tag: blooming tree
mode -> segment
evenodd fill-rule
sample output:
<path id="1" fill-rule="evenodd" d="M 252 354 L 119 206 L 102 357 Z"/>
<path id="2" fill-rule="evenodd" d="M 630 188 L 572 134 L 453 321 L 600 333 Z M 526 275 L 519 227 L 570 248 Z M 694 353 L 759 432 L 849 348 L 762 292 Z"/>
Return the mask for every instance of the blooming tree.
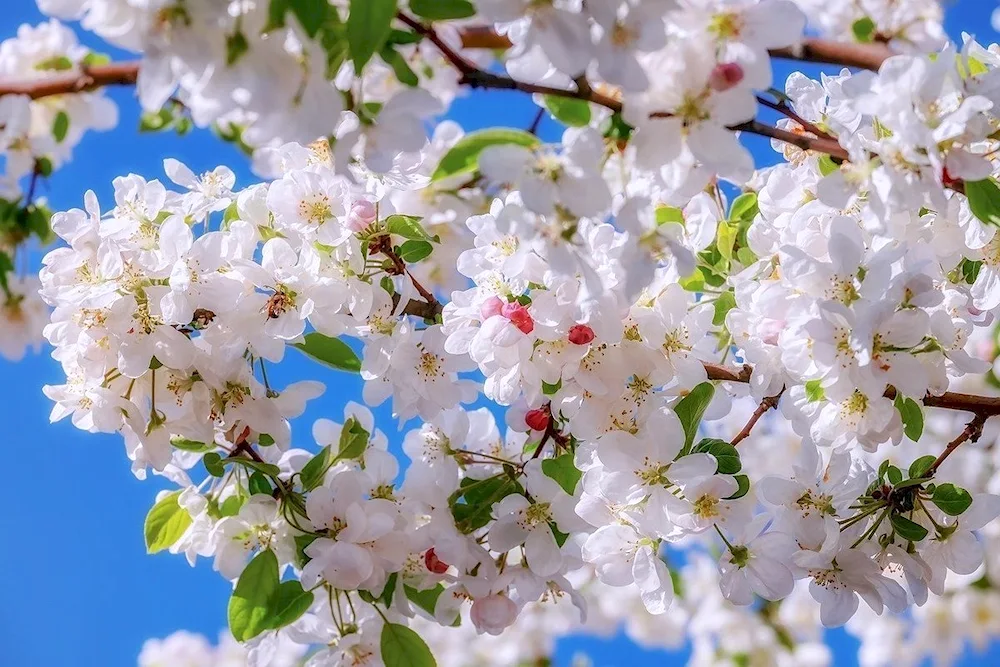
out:
<path id="1" fill-rule="evenodd" d="M 15 361 L 43 334 L 66 373 L 65 384 L 44 387 L 56 420 L 68 417 L 83 431 L 121 433 L 134 474 L 165 476 L 176 488 L 158 495 L 143 527 L 148 550 L 205 558 L 234 586 L 221 648 L 185 634 L 147 645 L 142 664 L 217 663 L 416 666 L 544 663 L 557 637 L 581 628 L 604 634 L 624 624 L 633 640 L 653 646 L 693 645 L 695 664 L 827 664 L 820 628 L 845 625 L 860 638 L 866 665 L 946 661 L 1000 631 L 1000 455 L 986 445 L 997 439 L 996 315 L 1000 309 L 1000 47 L 948 41 L 934 0 L 37 0 L 52 19 L 0 44 L 0 196 L 0 354 Z M 35 194 L 86 133 L 117 125 L 109 85 L 133 85 L 144 110 L 140 130 L 178 132 L 205 126 L 246 151 L 263 182 L 241 185 L 224 165 L 201 175 L 174 159 L 163 160 L 165 182 L 132 173 L 115 179 L 113 204 L 86 193 L 82 208 L 52 214 Z M 443 116 L 457 95 L 519 90 L 566 127 L 560 142 L 544 143 L 531 128 L 496 127 L 467 134 Z M 292 347 L 317 361 L 314 378 L 357 372 L 364 395 L 305 433 L 290 424 L 324 388 L 315 378 L 276 387 L 267 376 Z M 62 19 L 142 56 L 138 62 L 114 62 L 83 47 Z M 403 464 L 363 404 L 389 404 L 401 428 Z M 56 240 L 36 279 L 15 269 L 26 242 Z M 772 59 L 828 64 L 818 80 L 797 72 L 777 88 Z M 770 138 L 780 164 L 758 169 L 740 139 L 751 134 Z"/>

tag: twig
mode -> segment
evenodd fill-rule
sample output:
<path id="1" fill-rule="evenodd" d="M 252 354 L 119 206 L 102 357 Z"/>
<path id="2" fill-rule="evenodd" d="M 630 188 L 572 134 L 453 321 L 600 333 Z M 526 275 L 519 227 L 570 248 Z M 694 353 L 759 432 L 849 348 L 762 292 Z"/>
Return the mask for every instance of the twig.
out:
<path id="1" fill-rule="evenodd" d="M 79 72 L 41 80 L 6 83 L 0 83 L 0 96 L 9 95 L 26 95 L 34 99 L 63 94 L 80 93 L 111 85 L 135 85 L 139 71 L 139 62 L 132 61 L 84 68 Z"/>
<path id="2" fill-rule="evenodd" d="M 989 415 L 977 414 L 966 426 L 962 433 L 949 443 L 944 450 L 937 458 L 928 469 L 924 476 L 928 477 L 932 477 L 943 462 L 962 444 L 967 441 L 976 442 L 981 436 L 985 422 Z"/>
<path id="3" fill-rule="evenodd" d="M 729 443 L 735 447 L 741 442 L 748 437 L 756 424 L 767 411 L 773 408 L 777 407 L 779 400 L 784 391 L 784 387 L 778 394 L 763 399 L 759 404 L 744 427 Z"/>
<path id="4" fill-rule="evenodd" d="M 761 96 L 757 96 L 758 103 L 780 113 L 801 126 L 807 131 L 821 138 L 831 140 L 835 140 L 835 138 L 824 131 L 814 124 L 804 119 L 800 116 L 788 105 L 783 102 L 773 102 Z"/>

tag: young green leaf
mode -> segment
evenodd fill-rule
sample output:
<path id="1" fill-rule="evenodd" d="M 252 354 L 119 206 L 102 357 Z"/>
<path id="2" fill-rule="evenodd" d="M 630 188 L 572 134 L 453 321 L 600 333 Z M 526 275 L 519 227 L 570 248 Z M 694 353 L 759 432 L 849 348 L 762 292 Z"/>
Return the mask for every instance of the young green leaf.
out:
<path id="1" fill-rule="evenodd" d="M 693 452 L 706 453 L 711 454 L 716 460 L 718 465 L 717 472 L 721 474 L 733 475 L 739 472 L 742 467 L 740 456 L 736 448 L 731 444 L 723 440 L 707 438 L 700 441 L 694 448 Z"/>
<path id="2" fill-rule="evenodd" d="M 388 39 L 391 29 L 391 23 L 397 11 L 397 0 L 350 0 L 350 10 L 347 21 L 347 39 L 351 58 L 354 63 L 355 72 L 360 76 L 364 67 L 374 54 L 380 51 Z"/>
<path id="3" fill-rule="evenodd" d="M 171 445 L 181 450 L 199 453 L 209 452 L 216 448 L 214 444 L 212 445 L 175 436 L 170 439 Z"/>
<path id="4" fill-rule="evenodd" d="M 574 457 L 572 453 L 566 453 L 557 457 L 543 460 L 542 463 L 542 469 L 545 475 L 556 481 L 569 495 L 573 495 L 577 485 L 582 476 L 582 472 L 576 468 L 574 461 Z"/>
<path id="5" fill-rule="evenodd" d="M 543 98 L 544 104 L 553 117 L 565 125 L 571 127 L 583 127 L 590 123 L 592 116 L 590 105 L 584 100 L 546 94 Z"/>
<path id="6" fill-rule="evenodd" d="M 408 627 L 393 623 L 386 623 L 383 627 L 380 640 L 382 659 L 386 667 L 436 667 L 436 662 L 429 648 L 420 636 Z"/>
<path id="7" fill-rule="evenodd" d="M 897 393 L 894 403 L 895 407 L 899 412 L 903 422 L 905 435 L 912 440 L 916 442 L 921 437 L 924 425 L 923 415 L 921 405 L 909 397 L 905 397 Z"/>
<path id="8" fill-rule="evenodd" d="M 237 641 L 244 642 L 260 634 L 271 627 L 271 611 L 269 607 L 269 601 L 277 590 L 279 585 L 277 558 L 272 550 L 264 550 L 252 559 L 240 576 L 228 606 L 228 618 L 230 631 Z"/>
<path id="9" fill-rule="evenodd" d="M 1000 186 L 994 178 L 990 177 L 979 181 L 965 181 L 965 193 L 969 203 L 970 210 L 982 222 L 994 225 L 1000 225 Z"/>
<path id="10" fill-rule="evenodd" d="M 493 128 L 467 134 L 461 139 L 444 155 L 432 176 L 433 181 L 476 171 L 480 154 L 489 146 L 511 144 L 534 148 L 540 144 L 539 138 L 533 134 L 520 130 L 508 128 Z"/>
<path id="11" fill-rule="evenodd" d="M 433 617 L 434 616 L 437 600 L 444 591 L 444 586 L 439 584 L 431 589 L 419 590 L 407 585 L 404 586 L 405 593 L 408 599 Z"/>
<path id="12" fill-rule="evenodd" d="M 738 484 L 738 489 L 734 494 L 724 499 L 733 500 L 744 497 L 748 492 L 750 488 L 750 481 L 748 476 L 744 474 L 739 474 L 734 476 Z"/>
<path id="13" fill-rule="evenodd" d="M 312 604 L 314 599 L 314 593 L 304 590 L 300 582 L 296 580 L 289 580 L 279 584 L 267 602 L 268 614 L 267 619 L 268 629 L 278 629 L 288 625 L 300 618 L 309 608 Z"/>
<path id="14" fill-rule="evenodd" d="M 326 336 L 317 332 L 306 334 L 304 343 L 294 343 L 294 347 L 320 362 L 335 369 L 355 373 L 361 372 L 361 361 L 355 352 L 345 343 L 339 339 Z"/>
<path id="15" fill-rule="evenodd" d="M 867 43 L 873 41 L 876 30 L 876 24 L 870 17 L 866 16 L 855 21 L 852 25 L 852 32 L 855 38 L 858 42 Z"/>
<path id="16" fill-rule="evenodd" d="M 758 197 L 756 192 L 749 191 L 741 194 L 734 200 L 730 208 L 728 219 L 732 221 L 752 221 L 758 212 Z"/>
<path id="17" fill-rule="evenodd" d="M 682 454 L 689 453 L 703 415 L 714 395 L 714 385 L 710 382 L 704 382 L 697 385 L 677 403 L 674 409 L 684 429 L 685 441 Z"/>
<path id="18" fill-rule="evenodd" d="M 918 458 L 912 462 L 908 470 L 908 475 L 910 479 L 918 479 L 924 477 L 936 459 L 936 457 L 932 455 L 927 455 Z"/>
<path id="19" fill-rule="evenodd" d="M 57 143 L 62 143 L 66 138 L 70 124 L 70 119 L 68 115 L 65 111 L 59 111 L 57 115 L 55 116 L 52 129 L 54 137 Z"/>
<path id="20" fill-rule="evenodd" d="M 890 515 L 890 521 L 893 528 L 900 537 L 910 541 L 917 542 L 925 538 L 928 534 L 928 530 L 919 524 L 898 514 L 894 513 Z"/>
<path id="21" fill-rule="evenodd" d="M 178 540 L 192 523 L 192 518 L 186 509 L 180 506 L 178 502 L 181 491 L 177 491 L 166 496 L 154 505 L 145 518 L 144 533 L 147 553 L 152 554 L 168 548 Z"/>
<path id="22" fill-rule="evenodd" d="M 284 25 L 284 14 L 287 9 L 291 10 L 298 20 L 304 31 L 311 38 L 316 37 L 325 19 L 330 6 L 327 0 L 271 0 L 268 26 L 265 31 Z"/>
<path id="23" fill-rule="evenodd" d="M 951 483 L 946 483 L 935 486 L 931 500 L 941 511 L 951 516 L 958 516 L 965 512 L 972 504 L 972 498 L 968 491 Z"/>
<path id="24" fill-rule="evenodd" d="M 330 445 L 326 446 L 304 466 L 300 474 L 303 488 L 307 491 L 311 490 L 321 484 L 326 473 L 334 464 L 341 460 L 354 460 L 359 458 L 364 454 L 371 436 L 355 417 L 349 417 L 341 429 L 337 452 L 334 454 Z"/>
<path id="25" fill-rule="evenodd" d="M 440 240 L 428 234 L 421 223 L 422 218 L 417 216 L 399 215 L 392 215 L 385 219 L 388 231 L 392 234 L 399 235 L 406 239 L 436 242 Z"/>
<path id="26" fill-rule="evenodd" d="M 433 252 L 433 248 L 432 244 L 426 241 L 414 240 L 408 240 L 401 245 L 397 254 L 402 260 L 408 264 L 412 264 L 418 262 L 427 257 Z"/>
<path id="27" fill-rule="evenodd" d="M 415 87 L 419 84 L 419 78 L 402 55 L 389 44 L 383 47 L 379 53 L 382 60 L 392 68 L 397 79 L 406 86 Z"/>
<path id="28" fill-rule="evenodd" d="M 469 0 L 410 0 L 409 7 L 412 12 L 418 16 L 432 21 L 461 19 L 470 17 L 475 15 L 476 9 Z"/>

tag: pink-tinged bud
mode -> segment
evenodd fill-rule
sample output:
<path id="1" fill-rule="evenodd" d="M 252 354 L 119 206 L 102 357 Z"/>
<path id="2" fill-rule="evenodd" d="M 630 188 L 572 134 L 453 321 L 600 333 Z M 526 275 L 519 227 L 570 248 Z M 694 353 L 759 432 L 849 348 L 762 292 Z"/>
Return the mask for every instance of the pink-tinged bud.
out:
<path id="1" fill-rule="evenodd" d="M 962 182 L 962 179 L 953 177 L 946 166 L 942 169 L 942 184 L 946 187 L 951 187 Z"/>
<path id="2" fill-rule="evenodd" d="M 374 222 L 377 217 L 377 211 L 375 206 L 372 202 L 365 200 L 359 200 L 354 203 L 348 216 L 348 226 L 352 231 L 357 232 L 361 231 Z"/>
<path id="3" fill-rule="evenodd" d="M 544 431 L 548 428 L 550 420 L 550 415 L 546 410 L 540 409 L 532 409 L 525 414 L 525 423 L 532 431 Z"/>
<path id="4" fill-rule="evenodd" d="M 480 313 L 482 322 L 493 316 L 501 314 L 502 309 L 504 304 L 503 300 L 496 296 L 492 296 L 485 301 L 481 306 Z"/>
<path id="5" fill-rule="evenodd" d="M 443 574 L 448 571 L 449 565 L 438 558 L 433 547 L 425 552 L 424 557 L 425 567 L 431 572 L 435 574 Z"/>
<path id="6" fill-rule="evenodd" d="M 739 84 L 744 79 L 744 71 L 741 65 L 737 63 L 721 63 L 716 66 L 709 77 L 709 84 L 712 89 L 721 92 L 728 90 Z"/>
<path id="7" fill-rule="evenodd" d="M 594 340 L 595 334 L 592 328 L 587 325 L 582 324 L 578 324 L 571 327 L 568 333 L 568 340 L 575 345 L 584 345 L 588 344 Z"/>
<path id="8" fill-rule="evenodd" d="M 494 636 L 499 635 L 516 620 L 518 613 L 517 605 L 502 593 L 498 593 L 474 600 L 470 612 L 471 620 L 478 631 L 487 633 Z"/>
<path id="9" fill-rule="evenodd" d="M 533 319 L 524 306 L 515 302 L 513 303 L 506 303 L 502 305 L 501 314 L 508 319 L 523 333 L 528 334 L 532 332 L 534 327 Z"/>

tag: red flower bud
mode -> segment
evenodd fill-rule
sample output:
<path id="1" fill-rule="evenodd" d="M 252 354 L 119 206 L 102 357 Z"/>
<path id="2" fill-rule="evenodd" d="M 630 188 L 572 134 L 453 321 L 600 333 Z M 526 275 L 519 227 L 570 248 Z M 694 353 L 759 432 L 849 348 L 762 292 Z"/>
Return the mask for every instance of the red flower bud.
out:
<path id="1" fill-rule="evenodd" d="M 744 71 L 741 65 L 737 63 L 720 63 L 713 70 L 709 78 L 709 84 L 712 89 L 721 92 L 731 89 L 740 83 L 744 77 Z"/>
<path id="2" fill-rule="evenodd" d="M 433 548 L 426 550 L 424 555 L 425 567 L 431 572 L 435 574 L 444 574 L 448 569 L 449 565 L 438 558 Z"/>
<path id="3" fill-rule="evenodd" d="M 535 431 L 543 431 L 547 429 L 550 421 L 549 413 L 545 410 L 541 409 L 534 409 L 527 412 L 525 416 L 525 422 L 528 427 Z"/>
<path id="4" fill-rule="evenodd" d="M 571 327 L 568 333 L 568 340 L 575 345 L 584 345 L 588 344 L 594 340 L 595 334 L 592 328 L 587 325 L 582 324 L 578 324 Z"/>
<path id="5" fill-rule="evenodd" d="M 502 306 L 501 314 L 508 319 L 523 333 L 528 334 L 532 332 L 534 327 L 533 319 L 524 306 L 516 302 L 512 303 L 507 303 Z"/>

